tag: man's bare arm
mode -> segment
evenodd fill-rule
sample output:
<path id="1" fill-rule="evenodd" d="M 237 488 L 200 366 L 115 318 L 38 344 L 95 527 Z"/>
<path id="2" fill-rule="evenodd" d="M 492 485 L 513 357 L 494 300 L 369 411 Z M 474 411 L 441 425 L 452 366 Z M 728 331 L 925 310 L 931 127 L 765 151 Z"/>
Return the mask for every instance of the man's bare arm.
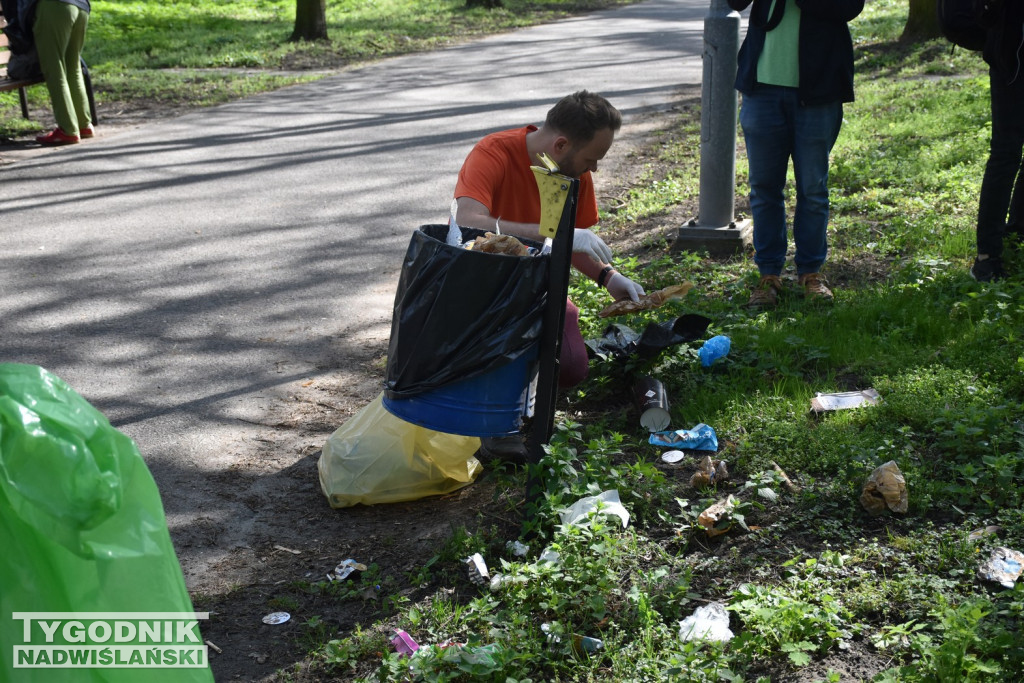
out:
<path id="1" fill-rule="evenodd" d="M 520 223 L 502 220 L 500 216 L 492 216 L 489 209 L 483 203 L 468 197 L 458 197 L 457 202 L 456 220 L 460 226 L 469 227 L 496 233 L 508 234 L 538 242 L 544 241 L 540 235 L 538 224 Z"/>

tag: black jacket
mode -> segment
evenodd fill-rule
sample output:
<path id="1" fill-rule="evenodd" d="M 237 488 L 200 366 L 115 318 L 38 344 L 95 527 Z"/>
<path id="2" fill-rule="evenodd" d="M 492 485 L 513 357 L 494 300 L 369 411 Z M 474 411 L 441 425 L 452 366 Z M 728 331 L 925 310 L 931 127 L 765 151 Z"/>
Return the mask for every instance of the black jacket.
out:
<path id="1" fill-rule="evenodd" d="M 986 27 L 987 31 L 983 55 L 986 62 L 992 66 L 994 74 L 1008 83 L 1024 78 L 1024 3 L 1020 0 L 977 0 L 975 4 L 976 13 L 979 23 Z"/>
<path id="2" fill-rule="evenodd" d="M 863 10 L 864 0 L 795 0 L 801 11 L 798 54 L 799 64 L 799 95 L 801 104 L 811 105 L 835 102 L 849 102 L 854 100 L 853 79 L 854 74 L 852 40 L 847 24 Z M 736 89 L 746 94 L 757 88 L 757 64 L 764 45 L 766 32 L 775 28 L 782 18 L 785 0 L 778 0 L 774 16 L 768 16 L 772 0 L 727 0 L 733 10 L 741 11 L 752 4 L 746 37 L 739 51 Z"/>
<path id="3" fill-rule="evenodd" d="M 0 10 L 6 19 L 7 25 L 3 30 L 8 37 L 9 50 L 14 54 L 25 54 L 31 51 L 34 43 L 32 34 L 34 21 L 36 0 L 0 0 Z"/>

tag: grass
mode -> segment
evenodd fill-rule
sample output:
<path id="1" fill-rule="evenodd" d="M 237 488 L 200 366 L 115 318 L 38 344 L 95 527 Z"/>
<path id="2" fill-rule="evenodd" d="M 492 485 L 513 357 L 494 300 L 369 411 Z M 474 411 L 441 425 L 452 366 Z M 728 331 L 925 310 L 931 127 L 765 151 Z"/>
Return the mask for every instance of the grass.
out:
<path id="1" fill-rule="evenodd" d="M 906 0 L 873 0 L 854 24 L 858 100 L 846 107 L 844 127 L 833 153 L 829 275 L 837 293 L 833 306 L 815 306 L 788 291 L 775 311 L 754 313 L 742 307 L 757 272 L 748 253 L 729 259 L 666 251 L 658 223 L 697 200 L 699 111 L 686 109 L 645 156 L 639 179 L 603 212 L 603 231 L 649 230 L 652 236 L 620 264 L 649 290 L 688 279 L 697 285 L 686 300 L 620 320 L 634 329 L 692 311 L 713 319 L 708 333 L 729 335 L 733 351 L 708 369 L 699 366 L 695 343 L 671 347 L 653 359 L 595 359 L 588 381 L 563 398 L 554 438 L 538 471 L 544 486 L 522 531 L 527 557 L 516 556 L 506 545 L 512 538 L 493 526 L 457 529 L 435 555 L 406 574 L 390 574 L 375 566 L 344 587 L 324 582 L 280 587 L 274 605 L 288 605 L 316 593 L 320 612 L 305 621 L 303 680 L 688 681 L 849 680 L 906 681 L 1014 681 L 1024 667 L 1024 587 L 1005 588 L 977 577 L 978 567 L 996 546 L 1024 550 L 1024 354 L 1024 290 L 1019 277 L 983 286 L 968 278 L 978 193 L 989 143 L 986 67 L 976 54 L 951 50 L 943 41 L 900 45 Z M 580 5 L 511 3 L 500 13 L 468 12 L 458 4 L 329 3 L 330 45 L 287 45 L 290 2 L 135 4 L 96 0 L 89 55 L 105 98 L 209 103 L 289 82 L 288 65 L 375 58 L 547 18 Z M 677 466 L 662 465 L 623 395 L 638 374 L 654 375 L 667 386 L 675 429 L 706 423 L 715 428 L 732 479 L 706 489 L 689 486 L 694 457 Z M 892 459 L 908 484 L 908 513 L 870 516 L 859 503 L 862 485 L 875 468 Z M 734 637 L 727 642 L 680 639 L 679 622 L 710 601 L 726 605 Z M 580 523 L 563 525 L 558 514 L 579 498 L 615 489 L 631 515 L 629 524 L 599 513 Z M 808 404 L 816 393 L 870 388 L 883 396 L 880 405 L 812 417 Z M 328 627 L 331 606 L 364 600 L 368 588 L 380 599 L 374 615 L 339 636 Z M 594 315 L 608 300 L 592 283 L 574 279 L 571 294 L 582 310 L 585 338 L 600 337 L 605 323 Z M 463 559 L 479 551 L 499 579 L 493 589 L 469 584 Z M 525 473 L 498 469 L 504 493 L 505 517 L 524 496 Z M 719 523 L 727 532 L 709 537 L 700 512 L 730 494 L 736 503 Z M 423 646 L 412 659 L 389 652 L 391 630 L 405 629 Z M 260 67 L 263 77 L 209 75 L 208 68 Z M 737 207 L 744 212 L 746 168 L 742 150 L 737 160 Z M 800 485 L 796 492 L 782 485 L 776 464 Z M 1013 251 L 1006 258 L 1011 272 L 1020 272 L 1021 256 Z M 2 99 L 4 121 L 17 115 L 13 105 Z M 422 24 L 395 20 L 422 11 Z"/>

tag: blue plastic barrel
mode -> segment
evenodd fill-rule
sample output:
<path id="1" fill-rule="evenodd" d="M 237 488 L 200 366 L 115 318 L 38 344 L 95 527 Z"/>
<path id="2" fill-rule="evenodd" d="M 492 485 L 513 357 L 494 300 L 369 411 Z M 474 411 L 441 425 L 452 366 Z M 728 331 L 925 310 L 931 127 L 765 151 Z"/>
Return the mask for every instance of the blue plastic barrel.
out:
<path id="1" fill-rule="evenodd" d="M 390 399 L 385 395 L 383 405 L 392 414 L 410 423 L 444 433 L 483 437 L 496 437 L 518 433 L 522 426 L 522 418 L 526 410 L 537 351 L 537 345 L 512 362 L 478 376 L 452 383 L 410 398 Z"/>

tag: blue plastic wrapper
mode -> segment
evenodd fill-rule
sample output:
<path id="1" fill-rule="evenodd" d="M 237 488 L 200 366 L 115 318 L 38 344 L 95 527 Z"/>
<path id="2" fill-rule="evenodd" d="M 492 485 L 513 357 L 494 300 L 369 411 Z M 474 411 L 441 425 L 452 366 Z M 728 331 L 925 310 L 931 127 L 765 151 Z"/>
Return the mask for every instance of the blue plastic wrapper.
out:
<path id="1" fill-rule="evenodd" d="M 717 451 L 718 445 L 717 436 L 713 428 L 705 424 L 701 423 L 690 429 L 656 432 L 650 435 L 648 443 L 657 446 L 693 450 Z"/>
<path id="2" fill-rule="evenodd" d="M 710 367 L 715 360 L 725 356 L 729 353 L 731 345 L 731 341 L 729 337 L 720 335 L 711 338 L 706 341 L 698 351 L 699 358 L 703 367 Z"/>

